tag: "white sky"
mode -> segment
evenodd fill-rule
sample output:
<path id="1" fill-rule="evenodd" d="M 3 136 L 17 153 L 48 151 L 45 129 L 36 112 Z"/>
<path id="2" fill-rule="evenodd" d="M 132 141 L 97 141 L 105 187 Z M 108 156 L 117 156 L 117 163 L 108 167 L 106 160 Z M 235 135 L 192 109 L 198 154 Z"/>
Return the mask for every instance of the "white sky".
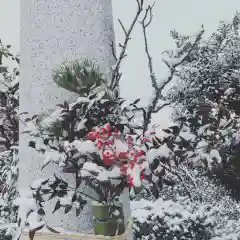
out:
<path id="1" fill-rule="evenodd" d="M 240 0 L 234 0 L 229 1 L 225 0 L 157 0 L 154 10 L 154 17 L 152 25 L 148 28 L 149 43 L 154 63 L 155 70 L 159 79 L 163 78 L 166 73 L 166 69 L 161 61 L 161 52 L 166 49 L 174 47 L 169 34 L 169 30 L 175 29 L 183 33 L 190 34 L 195 32 L 201 24 L 204 24 L 208 34 L 216 28 L 219 20 L 231 19 L 234 13 L 240 9 Z M 142 33 L 139 25 L 134 31 L 128 50 L 129 57 L 124 63 L 122 70 L 124 74 L 121 85 L 121 95 L 129 99 L 134 99 L 139 96 L 143 99 L 146 103 L 151 95 L 151 89 L 149 81 L 146 57 L 144 53 Z M 0 38 L 6 43 L 11 44 L 13 52 L 18 52 L 20 47 L 20 0 L 1 0 L 0 17 Z M 118 42 L 123 39 L 123 33 L 117 21 L 118 16 L 122 20 L 125 26 L 129 25 L 136 9 L 136 0 L 113 0 L 113 5 L 116 40 Z M 151 2 L 151 0 L 145 0 L 145 2 Z"/>
<path id="2" fill-rule="evenodd" d="M 154 16 L 152 24 L 148 30 L 149 47 L 153 58 L 154 68 L 158 78 L 160 80 L 166 76 L 166 68 L 162 62 L 162 58 L 161 54 L 164 50 L 173 48 L 174 46 L 173 42 L 170 37 L 169 32 L 175 28 L 178 31 L 185 34 L 193 34 L 203 23 L 207 34 L 208 34 L 215 30 L 218 24 L 219 20 L 231 20 L 235 12 L 240 10 L 240 0 L 234 0 L 228 1 L 226 0 L 157 0 L 153 12 Z M 152 90 L 150 85 L 148 68 L 147 67 L 147 59 L 144 50 L 144 44 L 140 25 L 133 31 L 132 39 L 129 45 L 128 52 L 128 58 L 123 65 L 122 70 L 124 74 L 121 84 L 121 93 L 123 97 L 134 99 L 139 96 L 145 104 L 151 96 Z M 126 27 L 130 24 L 137 7 L 136 0 L 130 0 L 126 1 L 120 0 L 113 0 L 114 19 L 116 40 L 119 41 L 123 39 L 124 35 L 117 21 L 118 16 L 120 18 Z M 163 128 L 167 123 L 166 116 L 169 115 L 169 109 L 166 109 L 166 114 L 156 118 L 157 122 L 162 124 Z M 144 0 L 150 4 L 153 0 Z"/>

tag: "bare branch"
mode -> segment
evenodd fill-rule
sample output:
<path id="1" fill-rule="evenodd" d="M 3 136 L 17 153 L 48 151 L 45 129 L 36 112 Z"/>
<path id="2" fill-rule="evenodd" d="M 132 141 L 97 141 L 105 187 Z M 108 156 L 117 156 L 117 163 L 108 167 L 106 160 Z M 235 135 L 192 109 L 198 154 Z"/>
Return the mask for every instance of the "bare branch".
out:
<path id="1" fill-rule="evenodd" d="M 152 86 L 156 91 L 157 89 L 157 80 L 155 74 L 153 70 L 152 58 L 149 51 L 148 44 L 146 29 L 151 23 L 153 18 L 152 10 L 155 4 L 154 2 L 152 6 L 149 5 L 145 11 L 145 14 L 142 21 L 140 23 L 142 26 L 143 34 L 144 38 L 145 50 L 148 60 L 148 65 L 150 73 L 150 77 L 152 82 Z M 146 20 L 149 15 L 149 19 L 146 23 Z"/>
<path id="2" fill-rule="evenodd" d="M 176 56 L 171 63 L 165 60 L 164 59 L 164 63 L 169 67 L 170 71 L 170 73 L 166 80 L 158 85 L 156 88 L 154 86 L 155 91 L 154 92 L 155 96 L 154 96 L 152 101 L 150 105 L 148 106 L 147 115 L 146 119 L 144 120 L 143 133 L 143 135 L 146 131 L 151 120 L 151 115 L 158 109 L 155 109 L 158 102 L 162 96 L 162 92 L 166 86 L 167 85 L 171 82 L 176 71 L 176 68 L 184 62 L 191 53 L 201 39 L 204 32 L 204 31 L 203 27 L 197 34 L 195 37 L 194 42 L 191 44 L 190 42 L 190 46 L 187 52 L 180 57 L 178 57 L 178 50 L 180 49 L 177 49 L 175 54 L 173 55 Z M 189 41 L 188 43 L 185 44 L 189 44 Z"/>
<path id="3" fill-rule="evenodd" d="M 112 53 L 115 60 L 117 61 L 117 57 L 116 57 L 114 45 L 113 40 L 110 45 L 111 47 Z"/>
<path id="4" fill-rule="evenodd" d="M 125 34 L 125 36 L 127 36 L 127 32 L 121 20 L 119 18 L 118 21 L 120 24 Z"/>
<path id="5" fill-rule="evenodd" d="M 130 36 L 135 25 L 143 9 L 143 4 L 144 0 L 136 0 L 138 5 L 138 8 L 135 16 L 128 30 L 128 32 L 125 28 L 120 20 L 119 19 L 120 24 L 123 29 L 125 34 L 125 38 L 124 43 L 120 45 L 122 49 L 116 64 L 115 68 L 113 69 L 112 78 L 110 86 L 110 87 L 113 91 L 119 84 L 120 77 L 118 76 L 120 75 L 119 71 L 120 65 L 122 61 L 126 56 L 126 50 L 129 39 L 130 41 Z"/>

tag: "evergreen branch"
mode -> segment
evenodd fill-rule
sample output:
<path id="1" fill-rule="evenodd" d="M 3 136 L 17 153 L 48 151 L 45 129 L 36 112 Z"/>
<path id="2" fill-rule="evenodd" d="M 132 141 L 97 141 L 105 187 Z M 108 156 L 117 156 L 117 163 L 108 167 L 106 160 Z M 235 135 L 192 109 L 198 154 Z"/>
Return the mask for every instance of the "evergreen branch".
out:
<path id="1" fill-rule="evenodd" d="M 121 78 L 121 74 L 119 72 L 120 66 L 122 61 L 126 56 L 126 50 L 128 43 L 130 39 L 130 36 L 135 25 L 140 15 L 143 10 L 143 4 L 144 0 L 136 0 L 138 5 L 138 8 L 135 16 L 128 30 L 127 31 L 120 20 L 118 20 L 125 34 L 125 39 L 123 44 L 119 44 L 119 45 L 122 49 L 116 64 L 113 70 L 112 77 L 110 85 L 110 89 L 114 90 L 119 84 L 120 78 Z"/>

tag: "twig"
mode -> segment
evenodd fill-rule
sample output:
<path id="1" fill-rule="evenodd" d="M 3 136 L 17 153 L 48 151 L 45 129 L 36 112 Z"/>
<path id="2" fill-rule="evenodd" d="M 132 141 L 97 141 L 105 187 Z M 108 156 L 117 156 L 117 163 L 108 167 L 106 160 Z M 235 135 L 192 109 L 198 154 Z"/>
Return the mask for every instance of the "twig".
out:
<path id="1" fill-rule="evenodd" d="M 157 80 L 155 76 L 155 74 L 153 70 L 152 58 L 149 52 L 148 43 L 147 39 L 146 28 L 151 24 L 153 17 L 152 10 L 155 4 L 155 1 L 152 6 L 149 5 L 145 11 L 145 14 L 142 21 L 140 21 L 140 23 L 142 26 L 144 38 L 145 50 L 146 53 L 148 58 L 148 65 L 150 73 L 150 76 L 152 83 L 153 88 L 157 90 Z M 149 19 L 147 23 L 146 21 L 146 20 L 149 14 Z"/>
<path id="2" fill-rule="evenodd" d="M 113 69 L 112 78 L 110 85 L 110 88 L 113 90 L 118 86 L 121 75 L 119 72 L 120 65 L 122 61 L 126 56 L 126 50 L 129 39 L 130 41 L 130 36 L 135 25 L 143 9 L 143 4 L 144 0 L 136 0 L 136 1 L 138 5 L 138 9 L 134 18 L 128 30 L 128 32 L 125 28 L 120 20 L 118 20 L 125 34 L 125 38 L 124 43 L 120 45 L 122 49 L 122 50 L 117 61 L 115 68 Z"/>
<path id="3" fill-rule="evenodd" d="M 120 24 L 125 34 L 125 36 L 127 36 L 127 32 L 121 20 L 119 18 L 118 21 Z"/>
<path id="4" fill-rule="evenodd" d="M 144 39 L 145 50 L 148 60 L 148 65 L 150 73 L 150 76 L 155 95 L 151 104 L 148 106 L 146 115 L 144 119 L 143 128 L 143 136 L 147 130 L 149 124 L 151 119 L 151 115 L 153 111 L 154 111 L 160 97 L 160 92 L 158 89 L 157 80 L 155 74 L 153 70 L 152 58 L 149 51 L 148 44 L 146 29 L 151 23 L 153 18 L 152 10 L 155 4 L 154 2 L 153 5 L 150 5 L 146 8 L 144 17 L 140 23 L 142 26 L 143 33 Z M 149 20 L 147 21 L 148 16 L 149 16 Z"/>
<path id="5" fill-rule="evenodd" d="M 101 203 L 102 202 L 93 197 L 80 191 L 76 192 L 91 199 L 97 202 Z"/>
<path id="6" fill-rule="evenodd" d="M 117 57 L 116 56 L 113 40 L 110 45 L 111 47 L 112 53 L 115 60 L 117 61 Z"/>

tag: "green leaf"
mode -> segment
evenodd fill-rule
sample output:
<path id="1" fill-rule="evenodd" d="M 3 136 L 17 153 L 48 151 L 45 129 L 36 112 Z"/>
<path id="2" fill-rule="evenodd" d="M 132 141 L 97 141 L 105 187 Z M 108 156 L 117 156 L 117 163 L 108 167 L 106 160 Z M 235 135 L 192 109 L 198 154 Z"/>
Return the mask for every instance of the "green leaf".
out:
<path id="1" fill-rule="evenodd" d="M 62 206 L 59 199 L 58 199 L 55 205 L 54 209 L 52 213 L 54 213 L 62 207 Z"/>
<path id="2" fill-rule="evenodd" d="M 64 213 L 66 214 L 70 212 L 72 208 L 72 206 L 71 205 L 67 205 L 66 207 L 65 205 L 65 209 Z"/>

